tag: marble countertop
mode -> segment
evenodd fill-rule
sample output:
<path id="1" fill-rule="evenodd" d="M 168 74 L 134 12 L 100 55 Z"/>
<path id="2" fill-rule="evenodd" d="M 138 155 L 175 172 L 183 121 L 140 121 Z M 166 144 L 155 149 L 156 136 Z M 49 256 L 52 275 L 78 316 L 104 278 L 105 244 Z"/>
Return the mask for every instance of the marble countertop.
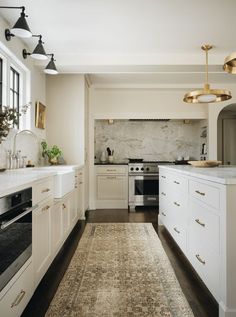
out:
<path id="1" fill-rule="evenodd" d="M 81 168 L 83 166 L 75 165 L 65 165 L 63 166 L 51 166 L 43 167 L 25 168 L 10 170 L 0 173 L 0 197 L 4 196 L 9 194 L 20 190 L 28 186 L 32 186 L 34 182 L 38 181 L 44 178 L 57 175 L 59 173 L 67 171 L 72 171 L 75 169 Z"/>
<path id="2" fill-rule="evenodd" d="M 166 169 L 175 172 L 180 172 L 183 174 L 196 177 L 214 182 L 224 184 L 236 184 L 236 166 L 223 166 L 207 168 L 201 168 L 183 165 L 166 165 L 164 166 L 159 166 L 159 168 L 164 169 Z"/>

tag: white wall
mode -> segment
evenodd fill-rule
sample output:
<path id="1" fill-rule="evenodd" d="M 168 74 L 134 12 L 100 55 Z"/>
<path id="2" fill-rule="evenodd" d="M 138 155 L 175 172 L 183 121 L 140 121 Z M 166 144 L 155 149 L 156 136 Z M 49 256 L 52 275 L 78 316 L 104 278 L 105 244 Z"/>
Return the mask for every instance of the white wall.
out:
<path id="1" fill-rule="evenodd" d="M 84 164 L 84 150 L 85 142 L 84 144 L 85 134 L 85 79 L 83 75 L 60 75 L 56 76 L 47 76 L 46 84 L 47 86 L 46 95 L 48 108 L 47 115 L 47 138 L 49 145 L 55 144 L 62 148 L 64 158 L 68 164 Z"/>
<path id="2" fill-rule="evenodd" d="M 18 62 L 16 63 L 25 71 L 28 88 L 24 102 L 26 103 L 30 101 L 32 102 L 32 106 L 30 110 L 30 127 L 33 132 L 37 135 L 39 139 L 45 138 L 46 134 L 45 130 L 42 130 L 35 127 L 35 105 L 36 101 L 40 101 L 46 105 L 46 77 L 41 69 L 40 69 L 34 65 L 33 60 L 29 57 L 25 60 L 22 56 L 22 50 L 27 47 L 20 39 L 15 37 L 10 41 L 6 41 L 4 34 L 4 30 L 10 27 L 2 17 L 0 17 L 0 49 L 8 55 L 14 60 Z M 32 144 L 37 146 L 37 142 L 32 138 L 30 139 L 22 135 L 18 138 L 21 138 L 22 150 L 22 155 L 26 154 L 35 164 L 38 160 L 38 158 L 36 153 L 37 151 L 32 152 L 30 148 Z M 10 140 L 6 142 L 3 142 L 0 146 L 0 158 L 2 162 L 1 164 L 4 165 L 5 164 L 6 150 L 12 147 L 12 138 L 10 138 L 15 133 L 11 133 L 9 136 Z"/>
<path id="3" fill-rule="evenodd" d="M 107 118 L 116 119 L 141 118 L 159 118 L 182 119 L 190 119 L 188 118 L 202 119 L 207 118 L 207 109 L 206 105 L 187 104 L 183 102 L 183 97 L 187 90 L 185 90 L 150 88 L 133 88 L 126 87 L 122 88 L 91 88 L 90 96 L 91 114 L 94 119 L 103 119 Z"/>

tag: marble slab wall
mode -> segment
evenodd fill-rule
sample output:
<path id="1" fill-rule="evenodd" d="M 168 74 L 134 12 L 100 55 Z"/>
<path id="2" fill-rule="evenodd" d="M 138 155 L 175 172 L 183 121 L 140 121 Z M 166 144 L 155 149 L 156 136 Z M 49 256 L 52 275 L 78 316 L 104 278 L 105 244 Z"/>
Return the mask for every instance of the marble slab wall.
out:
<path id="1" fill-rule="evenodd" d="M 166 122 L 160 121 L 142 121 L 114 120 L 114 124 L 108 124 L 108 120 L 96 120 L 95 125 L 95 155 L 97 160 L 99 161 L 102 151 L 106 151 L 107 146 L 114 151 L 114 160 L 117 162 L 121 162 L 128 158 L 142 158 L 146 160 L 175 160 L 180 156 L 184 157 L 188 156 L 193 159 L 199 159 L 200 155 L 201 139 L 200 141 L 201 125 L 201 120 L 191 120 L 190 123 L 186 123 L 182 120 L 171 120 Z"/>

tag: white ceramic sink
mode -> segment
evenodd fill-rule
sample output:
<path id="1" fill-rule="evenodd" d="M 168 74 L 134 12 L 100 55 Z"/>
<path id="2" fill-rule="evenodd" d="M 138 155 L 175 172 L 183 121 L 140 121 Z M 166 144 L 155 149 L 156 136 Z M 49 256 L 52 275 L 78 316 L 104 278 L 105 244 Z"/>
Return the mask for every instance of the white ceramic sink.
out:
<path id="1" fill-rule="evenodd" d="M 57 170 L 57 174 L 54 177 L 54 198 L 61 198 L 68 193 L 74 189 L 75 185 L 75 172 L 71 170 Z"/>

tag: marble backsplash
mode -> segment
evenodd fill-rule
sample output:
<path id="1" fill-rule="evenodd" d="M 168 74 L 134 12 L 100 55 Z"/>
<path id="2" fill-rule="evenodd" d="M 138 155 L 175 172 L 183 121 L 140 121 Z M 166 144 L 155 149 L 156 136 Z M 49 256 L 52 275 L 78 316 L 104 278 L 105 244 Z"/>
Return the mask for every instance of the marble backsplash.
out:
<path id="1" fill-rule="evenodd" d="M 95 125 L 95 155 L 98 162 L 100 158 L 102 151 L 106 151 L 107 146 L 114 151 L 114 161 L 119 162 L 126 160 L 128 158 L 142 158 L 146 160 L 175 160 L 180 156 L 185 157 L 189 157 L 192 159 L 200 159 L 201 139 L 200 141 L 201 128 L 203 120 L 191 120 L 190 123 L 186 123 L 182 120 L 171 120 L 166 122 L 160 121 L 142 121 L 114 120 L 114 124 L 108 124 L 108 120 L 96 120 Z"/>

